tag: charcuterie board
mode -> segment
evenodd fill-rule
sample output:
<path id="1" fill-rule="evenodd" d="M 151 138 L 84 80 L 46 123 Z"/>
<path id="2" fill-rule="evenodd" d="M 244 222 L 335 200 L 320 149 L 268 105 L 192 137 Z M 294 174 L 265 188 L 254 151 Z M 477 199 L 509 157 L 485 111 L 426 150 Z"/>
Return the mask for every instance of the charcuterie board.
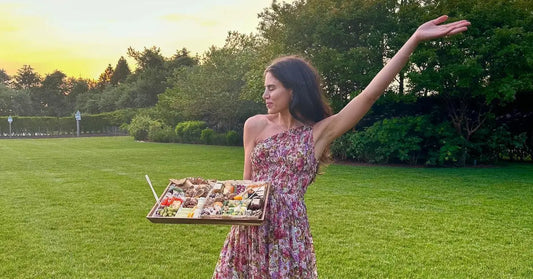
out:
<path id="1" fill-rule="evenodd" d="M 246 180 L 226 180 L 222 181 L 205 179 L 197 177 L 190 177 L 181 179 L 171 179 L 164 192 L 158 199 L 148 214 L 147 219 L 154 223 L 189 224 L 215 224 L 238 225 L 260 225 L 264 220 L 270 189 L 269 183 Z"/>

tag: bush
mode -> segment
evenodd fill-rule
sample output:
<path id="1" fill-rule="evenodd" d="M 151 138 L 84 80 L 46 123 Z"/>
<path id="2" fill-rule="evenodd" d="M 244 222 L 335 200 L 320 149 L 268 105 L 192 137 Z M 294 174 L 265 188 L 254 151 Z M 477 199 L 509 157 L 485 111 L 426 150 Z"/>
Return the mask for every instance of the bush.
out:
<path id="1" fill-rule="evenodd" d="M 416 164 L 421 154 L 421 142 L 432 133 L 428 118 L 420 116 L 416 117 L 408 116 L 408 117 L 385 119 L 375 123 L 361 132 L 353 134 L 350 138 L 351 144 L 347 151 L 353 159 L 375 163 L 390 163 L 395 162 Z"/>
<path id="2" fill-rule="evenodd" d="M 149 131 L 148 138 L 151 141 L 158 142 L 162 142 L 169 143 L 176 142 L 176 136 L 175 132 L 173 128 L 168 126 L 164 126 L 160 123 L 158 122 L 154 122 L 150 127 Z"/>
<path id="3" fill-rule="evenodd" d="M 129 134 L 133 136 L 135 140 L 148 140 L 148 136 L 151 128 L 158 125 L 158 124 L 148 116 L 141 114 L 139 114 L 133 118 L 131 122 L 128 126 L 128 130 Z"/>
<path id="4" fill-rule="evenodd" d="M 465 141 L 457 135 L 448 121 L 436 125 L 431 122 L 429 116 L 424 116 L 410 116 L 386 119 L 377 122 L 361 131 L 345 134 L 334 142 L 331 148 L 333 156 L 338 159 L 350 159 L 361 162 L 376 163 L 393 163 L 424 164 L 430 166 L 456 165 L 464 155 Z"/>
<path id="5" fill-rule="evenodd" d="M 513 160 L 527 160 L 529 151 L 526 143 L 527 137 L 526 132 L 516 135 L 511 134 L 507 125 L 503 124 L 499 126 L 488 127 L 480 130 L 474 139 L 475 144 L 471 144 L 471 154 L 482 163 L 493 163 L 503 158 Z"/>
<path id="6" fill-rule="evenodd" d="M 348 156 L 348 150 L 351 145 L 351 143 L 350 138 L 353 133 L 349 132 L 342 135 L 338 138 L 334 140 L 330 147 L 331 156 L 336 159 L 341 160 L 345 160 L 349 159 Z"/>
<path id="7" fill-rule="evenodd" d="M 202 129 L 200 139 L 202 143 L 207 144 L 213 144 L 216 138 L 216 134 L 214 130 L 209 128 L 207 128 L 203 130 Z"/>
<path id="8" fill-rule="evenodd" d="M 203 121 L 186 121 L 177 124 L 175 131 L 178 141 L 186 143 L 201 143 L 201 136 L 202 130 L 206 128 L 206 123 Z"/>
<path id="9" fill-rule="evenodd" d="M 226 132 L 225 136 L 226 140 L 226 144 L 229 145 L 237 146 L 242 144 L 242 139 L 236 131 L 231 130 L 231 131 Z"/>
<path id="10" fill-rule="evenodd" d="M 462 159 L 465 155 L 465 149 L 467 145 L 466 140 L 460 137 L 449 122 L 444 122 L 432 127 L 435 140 L 426 145 L 427 152 L 428 154 L 424 164 L 431 166 L 461 165 Z"/>

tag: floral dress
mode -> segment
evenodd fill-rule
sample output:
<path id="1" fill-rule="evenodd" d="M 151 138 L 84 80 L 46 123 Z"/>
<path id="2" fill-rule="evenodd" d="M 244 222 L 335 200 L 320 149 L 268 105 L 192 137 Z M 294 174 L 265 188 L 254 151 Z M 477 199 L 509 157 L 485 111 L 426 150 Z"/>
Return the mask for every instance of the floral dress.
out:
<path id="1" fill-rule="evenodd" d="M 265 220 L 261 226 L 233 226 L 226 239 L 212 278 L 317 278 L 316 259 L 304 201 L 304 195 L 308 186 L 313 180 L 317 170 L 318 162 L 315 158 L 312 133 L 312 128 L 308 126 L 301 126 L 274 135 L 258 143 L 251 154 L 252 170 L 252 179 L 256 181 L 267 181 L 271 183 L 270 196 L 266 211 Z"/>

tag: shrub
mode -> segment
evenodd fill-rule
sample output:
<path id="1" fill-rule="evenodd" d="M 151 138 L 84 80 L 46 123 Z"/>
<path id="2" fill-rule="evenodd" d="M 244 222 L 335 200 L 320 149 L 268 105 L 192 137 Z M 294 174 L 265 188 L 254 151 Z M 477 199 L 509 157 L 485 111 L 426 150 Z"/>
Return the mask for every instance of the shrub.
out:
<path id="1" fill-rule="evenodd" d="M 443 122 L 436 125 L 431 122 L 428 115 L 422 116 L 410 116 L 398 118 L 385 119 L 377 122 L 361 131 L 348 133 L 337 139 L 332 145 L 331 150 L 335 159 L 351 159 L 356 161 L 374 163 L 397 163 L 420 164 L 431 166 L 460 165 L 465 155 L 465 149 L 469 146 L 467 142 L 457 134 L 449 122 Z"/>
<path id="2" fill-rule="evenodd" d="M 420 116 L 416 117 L 408 116 L 408 117 L 385 119 L 375 123 L 361 132 L 353 134 L 350 138 L 351 144 L 348 149 L 350 156 L 357 160 L 361 160 L 373 163 L 387 163 L 396 162 L 416 164 L 421 154 L 421 144 L 426 136 L 432 133 L 428 118 Z"/>
<path id="3" fill-rule="evenodd" d="M 449 122 L 444 122 L 436 125 L 432 128 L 435 140 L 425 146 L 428 154 L 424 164 L 431 166 L 460 165 L 463 157 L 465 156 L 466 141 L 458 135 L 452 126 Z"/>
<path id="4" fill-rule="evenodd" d="M 341 160 L 347 160 L 348 158 L 348 154 L 347 150 L 348 150 L 351 144 L 350 137 L 353 134 L 349 132 L 344 134 L 338 138 L 332 143 L 330 148 L 331 156 L 336 159 Z"/>
<path id="5" fill-rule="evenodd" d="M 205 129 L 201 131 L 201 134 L 200 139 L 202 143 L 207 144 L 212 144 L 214 143 L 216 138 L 216 134 L 214 130 L 209 128 L 205 128 Z"/>
<path id="6" fill-rule="evenodd" d="M 231 145 L 236 146 L 242 144 L 242 139 L 236 131 L 231 130 L 227 132 L 226 132 L 225 136 L 227 145 Z"/>
<path id="7" fill-rule="evenodd" d="M 512 135 L 507 125 L 503 124 L 504 125 L 490 127 L 486 129 L 480 129 L 474 140 L 476 144 L 472 144 L 472 149 L 471 153 L 482 163 L 493 163 L 503 158 L 514 160 L 525 160 L 528 156 L 528 148 L 526 143 L 527 137 L 526 132 L 516 135 Z"/>
<path id="8" fill-rule="evenodd" d="M 148 140 L 148 136 L 150 131 L 150 128 L 157 125 L 154 120 L 153 120 L 148 116 L 142 114 L 138 114 L 133 118 L 131 122 L 128 126 L 128 130 L 129 134 L 133 136 L 135 140 Z"/>
<path id="9" fill-rule="evenodd" d="M 150 127 L 148 137 L 150 141 L 161 142 L 169 143 L 174 142 L 176 142 L 176 136 L 175 132 L 173 128 L 168 126 L 164 126 L 160 123 L 158 122 L 154 122 Z"/>
<path id="10" fill-rule="evenodd" d="M 175 131 L 178 141 L 188 143 L 199 143 L 200 141 L 202 130 L 206 128 L 206 123 L 203 121 L 186 121 L 177 124 Z"/>
<path id="11" fill-rule="evenodd" d="M 510 136 L 507 144 L 507 148 L 502 157 L 506 155 L 512 160 L 519 160 L 524 161 L 528 158 L 531 160 L 533 156 L 527 144 L 527 135 L 525 132 L 518 135 Z"/>

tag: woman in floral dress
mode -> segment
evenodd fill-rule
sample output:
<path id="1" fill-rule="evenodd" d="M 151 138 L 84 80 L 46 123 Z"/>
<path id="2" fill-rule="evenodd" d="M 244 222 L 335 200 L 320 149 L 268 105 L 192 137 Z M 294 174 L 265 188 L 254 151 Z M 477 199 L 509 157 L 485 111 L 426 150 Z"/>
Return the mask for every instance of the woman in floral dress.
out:
<path id="1" fill-rule="evenodd" d="M 470 23 L 464 20 L 446 24 L 447 16 L 442 16 L 420 26 L 398 52 L 385 66 L 362 92 L 345 106 L 340 112 L 332 115 L 320 88 L 319 76 L 314 68 L 303 59 L 293 56 L 283 57 L 276 60 L 265 70 L 265 91 L 262 96 L 265 101 L 268 114 L 254 116 L 248 119 L 244 126 L 244 179 L 259 181 L 267 181 L 271 183 L 271 194 L 265 214 L 265 222 L 260 226 L 233 226 L 224 244 L 212 278 L 318 278 L 316 259 L 304 201 L 304 195 L 309 185 L 313 180 L 317 171 L 319 162 L 327 158 L 329 145 L 336 138 L 355 126 L 389 85 L 406 63 L 418 44 L 422 41 L 456 34 L 465 31 Z"/>

